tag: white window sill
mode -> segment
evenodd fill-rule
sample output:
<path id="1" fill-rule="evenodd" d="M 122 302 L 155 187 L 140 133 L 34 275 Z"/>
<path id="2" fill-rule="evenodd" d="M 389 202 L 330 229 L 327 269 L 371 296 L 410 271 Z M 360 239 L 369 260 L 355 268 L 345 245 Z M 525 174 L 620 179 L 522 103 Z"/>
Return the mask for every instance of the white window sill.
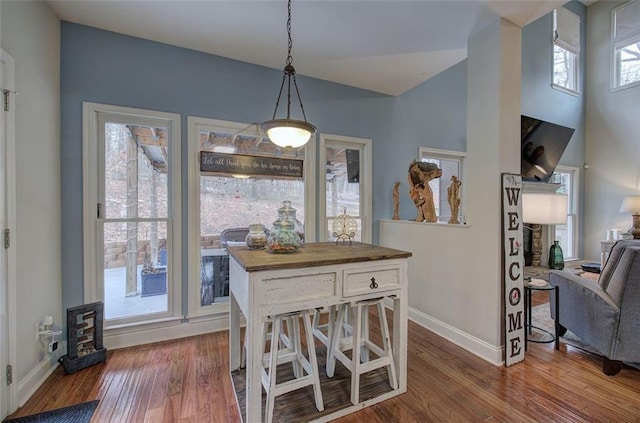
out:
<path id="1" fill-rule="evenodd" d="M 551 84 L 551 87 L 556 90 L 562 92 L 576 97 L 580 97 L 580 92 L 558 85 L 554 84 Z"/>
<path id="2" fill-rule="evenodd" d="M 445 222 L 417 222 L 413 220 L 400 220 L 384 219 L 380 219 L 380 222 L 384 222 L 402 224 L 414 225 L 431 226 L 447 227 L 460 229 L 461 228 L 467 228 L 471 226 L 465 223 L 463 224 L 449 224 Z"/>

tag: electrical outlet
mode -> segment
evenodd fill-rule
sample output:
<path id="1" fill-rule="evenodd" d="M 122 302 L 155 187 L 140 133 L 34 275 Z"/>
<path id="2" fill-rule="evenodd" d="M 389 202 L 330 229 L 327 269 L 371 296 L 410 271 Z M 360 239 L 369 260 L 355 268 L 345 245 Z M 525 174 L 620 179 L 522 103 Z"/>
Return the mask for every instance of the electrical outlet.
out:
<path id="1" fill-rule="evenodd" d="M 48 352 L 51 353 L 52 353 L 57 350 L 58 346 L 58 341 L 53 341 L 48 344 Z"/>

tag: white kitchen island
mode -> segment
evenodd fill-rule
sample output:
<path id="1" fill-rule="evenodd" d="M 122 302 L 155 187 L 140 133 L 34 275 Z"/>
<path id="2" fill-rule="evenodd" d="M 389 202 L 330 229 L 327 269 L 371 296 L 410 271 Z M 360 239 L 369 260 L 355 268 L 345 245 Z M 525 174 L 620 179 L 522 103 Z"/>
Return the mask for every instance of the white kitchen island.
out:
<path id="1" fill-rule="evenodd" d="M 350 375 L 345 368 L 338 366 L 334 378 L 327 378 L 324 365 L 325 347 L 316 341 L 325 411 L 318 413 L 313 404 L 313 397 L 302 389 L 277 398 L 274 420 L 326 422 L 407 392 L 407 262 L 412 253 L 363 243 L 309 243 L 298 252 L 291 254 L 274 254 L 264 250 L 253 251 L 246 247 L 232 247 L 228 249 L 230 257 L 230 370 L 241 415 L 244 422 L 257 423 L 263 420 L 261 373 L 261 361 L 263 353 L 262 322 L 271 315 L 306 309 L 314 309 L 372 298 L 387 297 L 392 305 L 392 344 L 399 388 L 393 391 L 388 384 L 387 372 L 382 368 L 362 377 L 360 403 L 354 406 L 349 401 Z M 241 313 L 246 318 L 247 352 L 246 369 L 241 369 Z"/>

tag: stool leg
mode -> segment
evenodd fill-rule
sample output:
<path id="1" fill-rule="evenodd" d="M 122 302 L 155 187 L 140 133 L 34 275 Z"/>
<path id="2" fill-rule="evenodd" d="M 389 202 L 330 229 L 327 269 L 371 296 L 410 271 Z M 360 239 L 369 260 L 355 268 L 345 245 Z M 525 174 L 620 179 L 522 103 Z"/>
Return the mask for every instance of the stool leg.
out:
<path id="1" fill-rule="evenodd" d="M 292 339 L 291 338 L 291 343 L 293 348 L 297 353 L 299 357 L 302 353 L 302 350 L 300 334 L 299 316 L 295 316 L 290 316 L 287 321 L 289 335 Z M 300 378 L 304 376 L 304 372 L 303 368 L 301 364 L 300 357 L 292 362 L 293 373 L 296 378 Z"/>
<path id="2" fill-rule="evenodd" d="M 394 358 L 391 346 L 389 329 L 388 324 L 386 317 L 385 308 L 382 301 L 378 302 L 378 309 L 379 319 L 382 335 L 383 348 L 386 354 L 390 358 L 390 363 L 387 367 L 388 375 L 390 383 L 393 390 L 398 389 L 398 383 L 396 375 L 396 371 L 394 362 Z"/>
<path id="3" fill-rule="evenodd" d="M 309 312 L 305 310 L 302 314 L 304 321 L 305 331 L 309 360 L 312 371 L 313 387 L 316 407 L 319 411 L 323 411 L 324 409 L 320 384 L 319 372 L 315 347 L 310 320 Z"/>
<path id="4" fill-rule="evenodd" d="M 359 403 L 359 381 L 361 361 L 361 350 L 359 347 L 362 334 L 362 314 L 363 304 L 357 304 L 352 307 L 352 317 L 353 327 L 352 338 L 351 383 L 351 402 L 355 405 Z"/>
<path id="5" fill-rule="evenodd" d="M 241 351 L 241 357 L 240 368 L 245 368 L 246 366 L 246 358 L 247 350 L 246 352 L 247 340 L 247 332 L 245 327 L 245 329 L 244 336 Z M 264 339 L 264 338 L 265 337 L 261 338 Z"/>
<path id="6" fill-rule="evenodd" d="M 269 386 L 266 397 L 265 420 L 266 423 L 271 423 L 273 419 L 273 415 L 275 398 L 274 392 L 276 384 L 277 362 L 279 343 L 279 336 L 281 329 L 281 317 L 274 317 L 273 319 L 271 337 L 271 345 L 269 357 L 268 386 Z"/>
<path id="7" fill-rule="evenodd" d="M 369 361 L 369 349 L 367 345 L 369 342 L 369 318 L 368 305 L 363 305 L 362 316 L 362 339 L 365 341 L 361 347 L 361 359 L 363 363 Z"/>
<path id="8" fill-rule="evenodd" d="M 333 335 L 333 331 L 337 330 L 336 324 L 336 320 L 337 310 L 335 305 L 333 305 L 329 307 L 328 319 L 327 324 L 328 329 L 327 330 L 327 339 L 330 341 Z"/>
<path id="9" fill-rule="evenodd" d="M 339 345 L 340 335 L 343 331 L 341 329 L 343 325 L 345 316 L 345 311 L 348 306 L 346 304 L 342 304 L 338 306 L 338 310 L 337 315 L 332 332 L 331 339 L 329 343 L 326 364 L 326 373 L 329 378 L 333 377 L 335 369 L 335 350 Z"/>

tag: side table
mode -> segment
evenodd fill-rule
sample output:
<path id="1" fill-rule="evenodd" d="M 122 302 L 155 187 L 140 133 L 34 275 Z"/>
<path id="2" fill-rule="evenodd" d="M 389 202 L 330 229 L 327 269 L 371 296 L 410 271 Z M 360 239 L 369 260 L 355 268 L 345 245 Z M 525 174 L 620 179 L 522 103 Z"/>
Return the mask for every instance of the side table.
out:
<path id="1" fill-rule="evenodd" d="M 556 315 L 559 311 L 558 291 L 556 287 L 550 285 L 548 281 L 541 279 L 533 279 L 529 278 L 524 280 L 525 298 L 525 318 L 527 335 L 525 338 L 525 349 L 526 351 L 528 342 L 545 343 L 555 342 L 555 349 L 559 350 L 559 336 L 558 338 L 559 329 L 557 324 L 558 320 L 555 318 L 554 325 L 555 333 L 552 333 L 540 327 L 533 325 L 532 318 L 532 291 L 553 291 L 554 293 Z M 531 338 L 530 336 L 534 330 L 541 334 L 542 338 Z"/>

